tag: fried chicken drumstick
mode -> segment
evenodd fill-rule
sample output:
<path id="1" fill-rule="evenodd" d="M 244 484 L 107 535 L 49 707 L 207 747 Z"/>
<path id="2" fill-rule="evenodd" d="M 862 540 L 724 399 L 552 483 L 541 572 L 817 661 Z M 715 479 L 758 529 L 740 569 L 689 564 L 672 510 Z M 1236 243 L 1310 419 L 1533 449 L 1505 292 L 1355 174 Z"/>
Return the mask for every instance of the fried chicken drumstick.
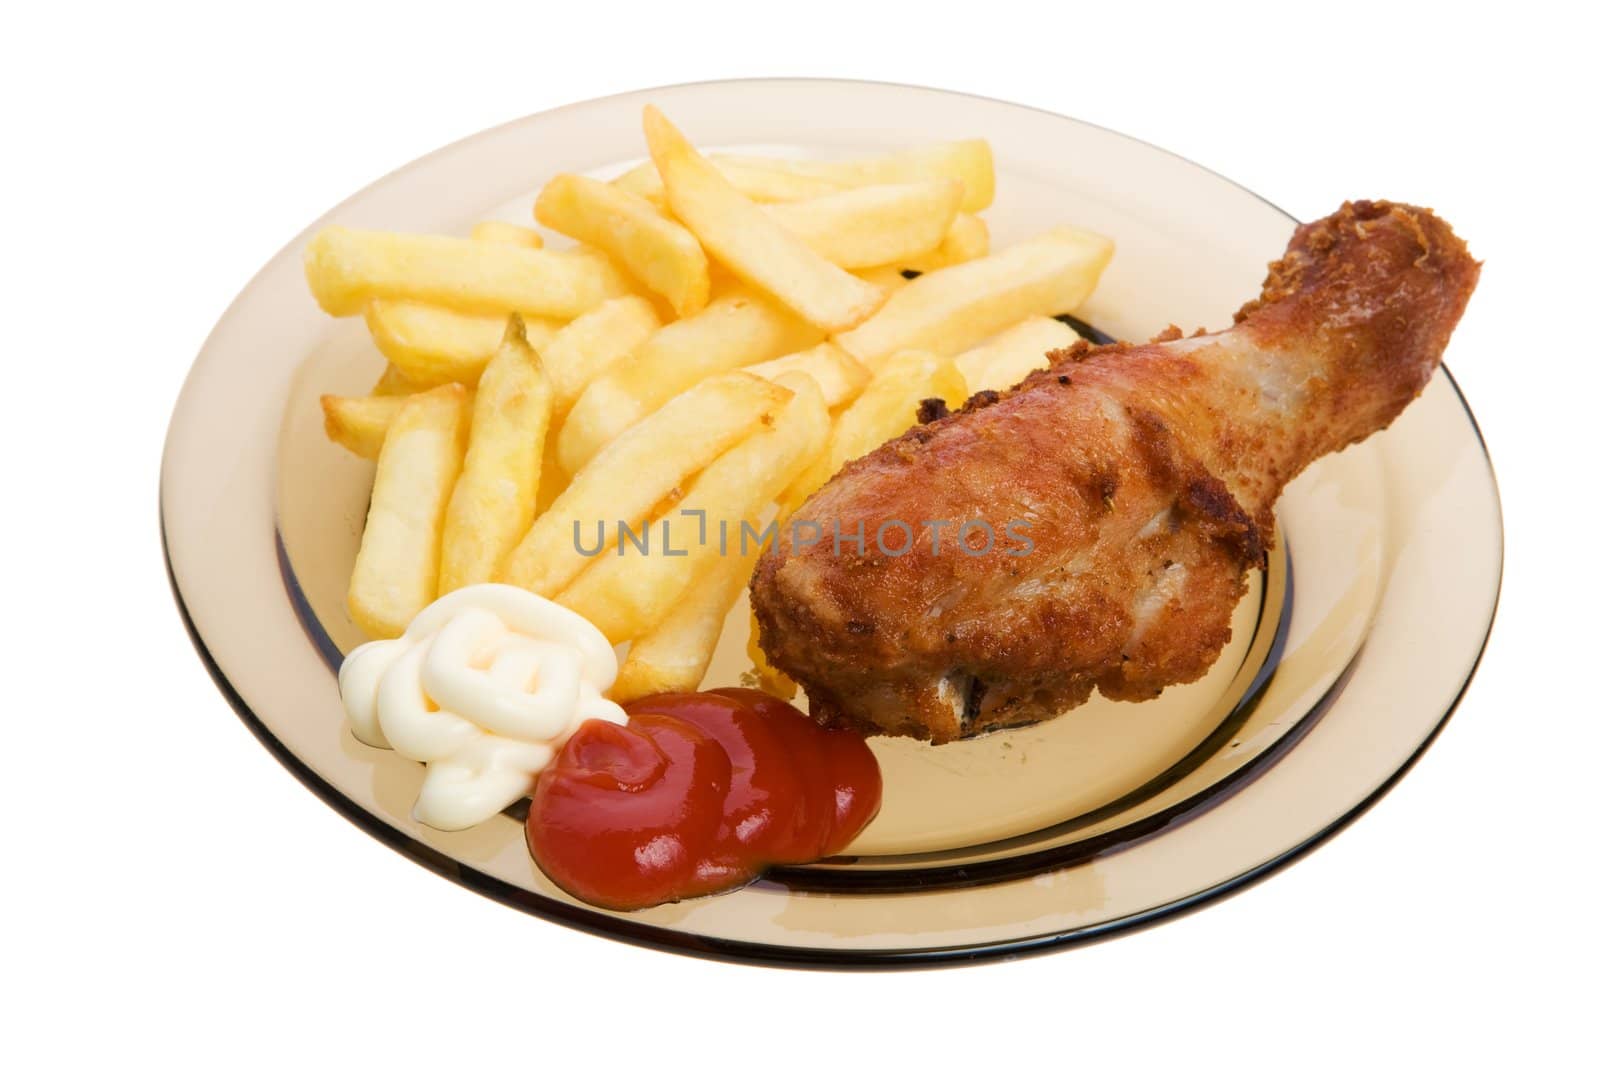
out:
<path id="1" fill-rule="evenodd" d="M 1421 207 L 1363 200 L 1297 229 L 1283 258 L 1271 265 L 1260 297 L 1239 309 L 1232 329 L 1212 335 L 1054 352 L 1051 364 L 1003 395 L 978 394 L 962 410 L 915 428 L 847 466 L 788 520 L 825 532 L 811 544 L 787 527 L 759 564 L 750 589 L 767 659 L 804 685 L 815 716 L 865 730 L 944 742 L 1056 716 L 1099 691 L 1115 700 L 1143 700 L 1206 673 L 1230 637 L 1230 617 L 1273 537 L 1273 504 L 1286 484 L 1314 460 L 1385 428 L 1428 383 L 1476 282 L 1479 266 L 1446 223 Z M 1019 519 L 1032 548 L 1005 533 Z"/>

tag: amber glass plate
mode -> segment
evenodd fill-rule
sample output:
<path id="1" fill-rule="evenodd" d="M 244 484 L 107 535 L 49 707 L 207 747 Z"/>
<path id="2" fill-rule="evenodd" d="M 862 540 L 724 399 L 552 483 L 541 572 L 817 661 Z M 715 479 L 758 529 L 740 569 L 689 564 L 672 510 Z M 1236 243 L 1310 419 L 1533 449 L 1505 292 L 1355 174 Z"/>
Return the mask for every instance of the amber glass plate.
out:
<path id="1" fill-rule="evenodd" d="M 370 489 L 371 467 L 323 439 L 318 394 L 365 391 L 382 366 L 359 321 L 324 317 L 306 291 L 299 258 L 310 233 L 327 224 L 463 234 L 480 217 L 528 221 L 533 191 L 561 170 L 613 175 L 640 157 L 639 109 L 656 102 L 703 146 L 805 156 L 873 153 L 906 143 L 982 135 L 993 144 L 999 195 L 988 215 L 997 246 L 1064 221 L 1114 236 L 1119 250 L 1097 293 L 1076 315 L 1112 337 L 1144 339 L 1171 323 L 1219 328 L 1256 289 L 1295 221 L 1255 195 L 1185 160 L 1103 129 L 1026 107 L 920 88 L 834 81 L 774 80 L 685 85 L 597 100 L 522 119 L 438 151 L 373 184 L 313 224 L 261 270 L 220 321 L 195 363 L 172 420 L 163 468 L 161 515 L 173 588 L 202 658 L 241 718 L 293 773 L 359 827 L 460 884 L 535 915 L 645 945 L 742 960 L 812 966 L 877 966 L 967 961 L 1075 944 L 1162 919 L 1234 891 L 1306 852 L 1361 813 L 1413 763 L 1447 719 L 1471 676 L 1491 625 L 1501 573 L 1501 523 L 1490 464 L 1465 401 L 1444 371 L 1387 432 L 1313 466 L 1290 487 L 1279 507 L 1280 542 L 1235 617 L 1234 640 L 1207 678 L 1140 705 L 1095 700 L 1050 723 L 936 748 L 898 739 L 872 741 L 885 773 L 885 808 L 845 858 L 782 871 L 737 892 L 622 915 L 590 908 L 555 889 L 530 862 L 514 812 L 462 833 L 435 832 L 408 817 L 422 771 L 414 763 L 356 742 L 345 727 L 334 678 L 339 657 L 361 640 L 342 603 Z M 706 684 L 738 684 L 746 671 L 747 608 L 735 608 Z"/>

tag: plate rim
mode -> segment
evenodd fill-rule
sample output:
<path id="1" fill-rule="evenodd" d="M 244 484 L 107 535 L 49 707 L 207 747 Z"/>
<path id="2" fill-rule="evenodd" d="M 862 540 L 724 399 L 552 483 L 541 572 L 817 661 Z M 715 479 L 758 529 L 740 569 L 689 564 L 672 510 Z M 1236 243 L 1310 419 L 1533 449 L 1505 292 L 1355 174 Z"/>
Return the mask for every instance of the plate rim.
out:
<path id="1" fill-rule="evenodd" d="M 718 937 L 635 922 L 622 913 L 598 912 L 531 892 L 463 864 L 373 815 L 295 756 L 255 713 L 220 667 L 195 624 L 178 583 L 166 532 L 166 453 L 172 446 L 172 426 L 195 369 L 193 362 L 179 392 L 164 444 L 157 512 L 167 582 L 186 634 L 215 686 L 254 737 L 299 782 L 346 819 L 388 847 L 454 883 L 501 904 L 572 929 L 647 948 L 706 959 L 754 965 L 833 971 L 922 969 L 1007 960 L 1091 944 L 1155 926 L 1219 902 L 1296 863 L 1353 824 L 1405 777 L 1450 722 L 1480 668 L 1496 620 L 1504 577 L 1505 532 L 1501 495 L 1492 457 L 1478 421 L 1452 372 L 1441 362 L 1440 369 L 1467 421 L 1484 462 L 1495 518 L 1494 590 L 1481 638 L 1457 690 L 1428 734 L 1390 775 L 1340 815 L 1308 838 L 1247 870 L 1169 902 L 1100 923 L 1037 935 L 937 948 L 839 949 L 788 946 Z M 1016 108 L 1079 124 L 1169 156 L 1238 189 L 1298 226 L 1299 220 L 1271 200 L 1212 169 L 1144 139 L 1042 107 L 964 91 L 885 80 L 812 76 L 770 76 L 710 79 L 650 86 L 573 101 L 483 128 L 412 159 L 361 186 L 307 226 L 307 230 L 378 185 L 458 146 L 538 117 L 622 97 L 692 88 L 764 83 L 804 83 L 843 86 L 854 85 L 937 93 Z M 299 232 L 254 272 L 232 299 L 198 350 L 205 353 L 217 329 L 267 270 L 297 244 Z"/>

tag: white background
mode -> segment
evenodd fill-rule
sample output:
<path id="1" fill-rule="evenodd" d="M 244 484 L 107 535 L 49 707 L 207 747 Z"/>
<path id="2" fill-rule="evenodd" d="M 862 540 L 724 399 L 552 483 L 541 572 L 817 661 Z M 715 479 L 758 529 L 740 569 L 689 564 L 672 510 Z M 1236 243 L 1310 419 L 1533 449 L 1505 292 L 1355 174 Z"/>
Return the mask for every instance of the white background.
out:
<path id="1" fill-rule="evenodd" d="M 1594 1061 L 1595 639 L 1595 304 L 1594 33 L 1534 4 L 1438 7 L 1189 4 L 1163 12 L 1111 13 L 1117 5 L 828 3 L 483 5 L 454 0 L 407 12 L 404 5 L 33 5 L 9 12 L 0 50 L 4 142 L 4 524 L 10 574 L 4 656 L 3 1001 L 0 1055 L 14 1064 L 109 1057 L 209 1062 L 298 1058 L 472 1063 L 562 1059 L 769 1060 L 984 1062 L 1033 1054 L 1055 1061 Z M 1498 626 L 1473 689 L 1432 751 L 1384 802 L 1322 850 L 1252 890 L 1174 923 L 1081 951 L 974 969 L 896 974 L 790 973 L 675 958 L 563 930 L 477 897 L 404 860 L 335 815 L 285 773 L 236 720 L 195 659 L 168 596 L 156 530 L 157 465 L 165 423 L 193 353 L 257 266 L 325 208 L 411 158 L 495 123 L 582 98 L 677 81 L 776 74 L 852 76 L 961 89 L 1057 110 L 1150 140 L 1230 176 L 1302 218 L 1324 214 L 1346 197 L 1381 196 L 1433 205 L 1488 264 L 1447 359 L 1479 417 L 1501 479 L 1508 552 Z"/>

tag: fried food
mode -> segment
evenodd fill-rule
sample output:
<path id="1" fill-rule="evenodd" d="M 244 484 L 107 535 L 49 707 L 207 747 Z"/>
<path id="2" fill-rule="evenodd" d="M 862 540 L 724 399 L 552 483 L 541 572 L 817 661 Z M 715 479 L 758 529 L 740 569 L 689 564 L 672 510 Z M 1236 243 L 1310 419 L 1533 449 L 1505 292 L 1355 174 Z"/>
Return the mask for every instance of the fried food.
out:
<path id="1" fill-rule="evenodd" d="M 605 251 L 649 289 L 663 297 L 679 317 L 695 314 L 707 305 L 710 287 L 707 256 L 694 235 L 646 200 L 615 185 L 579 175 L 563 174 L 551 180 L 538 195 L 533 211 L 539 222 L 558 232 Z"/>
<path id="2" fill-rule="evenodd" d="M 557 443 L 560 465 L 570 473 L 576 473 L 609 442 L 675 396 L 706 379 L 813 345 L 821 340 L 821 332 L 769 298 L 742 289 L 717 298 L 698 315 L 666 325 L 589 384 L 568 414 Z"/>
<path id="3" fill-rule="evenodd" d="M 782 511 L 789 514 L 852 459 L 861 456 L 915 424 L 924 400 L 932 400 L 948 408 L 962 404 L 968 395 L 967 384 L 953 360 L 914 350 L 902 352 L 890 359 L 850 406 L 840 414 L 829 436 L 827 447 L 784 494 Z"/>
<path id="4" fill-rule="evenodd" d="M 403 396 L 427 390 L 425 386 L 420 386 L 397 369 L 394 365 L 390 364 L 385 369 L 370 391 L 372 396 Z"/>
<path id="5" fill-rule="evenodd" d="M 355 397 L 324 394 L 321 398 L 325 432 L 328 438 L 359 457 L 377 460 L 389 427 L 406 398 L 400 395 L 379 395 Z"/>
<path id="6" fill-rule="evenodd" d="M 746 372 L 774 381 L 788 373 L 802 373 L 811 377 L 821 391 L 826 404 L 831 410 L 856 398 L 872 378 L 872 374 L 858 361 L 832 343 L 824 342 L 812 348 L 745 367 Z"/>
<path id="7" fill-rule="evenodd" d="M 780 386 L 746 374 L 732 374 L 709 379 L 665 404 L 661 409 L 618 437 L 577 473 L 568 487 L 534 523 L 503 566 L 501 579 L 547 597 L 560 593 L 598 555 L 618 541 L 617 524 L 626 523 L 635 528 L 697 472 L 762 426 L 790 394 Z M 589 553 L 584 530 L 584 524 L 598 524 L 603 532 L 597 547 Z"/>
<path id="8" fill-rule="evenodd" d="M 545 513 L 570 485 L 570 479 L 555 457 L 555 450 L 549 445 L 555 430 L 553 421 L 551 429 L 547 431 L 546 445 L 542 459 L 538 495 L 535 511 L 536 516 Z"/>
<path id="9" fill-rule="evenodd" d="M 1081 342 L 1003 397 L 982 395 L 956 414 L 919 426 L 848 466 L 790 520 L 875 529 L 893 519 L 916 531 L 911 550 L 891 555 L 868 538 L 864 555 L 834 555 L 826 542 L 796 549 L 786 537 L 759 563 L 751 592 L 767 657 L 804 686 L 820 719 L 941 742 L 1056 716 L 1098 691 L 1115 700 L 1143 700 L 1204 674 L 1229 638 L 1230 617 L 1273 536 L 1273 504 L 1285 485 L 1311 462 L 1385 428 L 1428 384 L 1477 280 L 1478 265 L 1447 224 L 1423 208 L 1363 200 L 1297 230 L 1283 258 L 1271 265 L 1262 294 L 1239 310 L 1234 327 L 1220 334 L 1094 349 Z M 979 552 L 982 529 L 987 522 L 993 546 Z M 931 549 L 941 527 L 944 552 Z"/>
<path id="10" fill-rule="evenodd" d="M 929 252 L 899 262 L 873 267 L 855 269 L 851 272 L 888 293 L 895 292 L 919 275 L 989 255 L 989 234 L 987 225 L 978 215 L 958 214 L 937 246 Z"/>
<path id="11" fill-rule="evenodd" d="M 351 611 L 374 636 L 392 635 L 437 594 L 484 581 L 505 580 L 577 607 L 615 640 L 633 642 L 618 692 L 677 690 L 697 685 L 754 559 L 687 544 L 685 556 L 622 552 L 620 531 L 688 509 L 716 524 L 788 514 L 849 463 L 892 436 L 1040 363 L 1044 352 L 1071 340 L 1068 328 L 1039 317 L 1073 310 L 1093 288 L 1111 252 L 1110 241 L 1066 226 L 993 255 L 980 211 L 994 200 L 994 159 L 984 140 L 955 141 L 848 160 L 797 160 L 701 154 L 653 107 L 644 110 L 648 160 L 610 182 L 564 173 L 546 184 L 533 207 L 538 222 L 579 242 L 577 249 L 550 251 L 536 229 L 494 219 L 475 224 L 468 239 L 327 227 L 312 238 L 303 261 L 313 296 L 330 315 L 361 314 L 388 366 L 371 396 L 321 398 L 329 439 L 380 464 L 371 514 L 351 588 Z M 788 680 L 753 652 L 765 684 L 781 689 Z"/>
<path id="12" fill-rule="evenodd" d="M 611 300 L 577 318 L 548 338 L 533 343 L 540 353 L 553 390 L 553 406 L 556 417 L 564 416 L 591 381 L 600 376 L 634 352 L 660 328 L 660 320 L 650 302 L 642 297 L 628 296 Z"/>
<path id="13" fill-rule="evenodd" d="M 821 452 L 829 432 L 829 415 L 819 390 L 807 375 L 787 375 L 771 388 L 791 395 L 771 421 L 705 467 L 673 507 L 655 512 L 670 525 L 656 524 L 657 541 L 649 551 L 629 551 L 619 540 L 617 553 L 600 556 L 554 599 L 582 615 L 615 643 L 641 637 L 660 625 L 672 608 L 711 569 L 741 548 L 741 523 L 754 522 L 762 510 Z"/>
<path id="14" fill-rule="evenodd" d="M 986 390 L 1003 391 L 1020 382 L 1030 373 L 1049 366 L 1048 352 L 1073 346 L 1080 338 L 1072 328 L 1059 320 L 1044 316 L 1035 316 L 1022 321 L 980 345 L 956 356 L 956 363 L 973 393 Z"/>
<path id="15" fill-rule="evenodd" d="M 763 165 L 754 165 L 732 162 L 721 156 L 710 156 L 709 161 L 741 194 L 758 203 L 777 203 L 804 200 L 839 192 L 848 186 L 824 178 L 795 173 Z M 665 188 L 654 163 L 646 160 L 614 180 L 612 184 L 660 206 L 666 206 Z"/>
<path id="16" fill-rule="evenodd" d="M 472 386 L 498 346 L 507 326 L 505 314 L 476 315 L 409 301 L 372 300 L 364 310 L 365 320 L 378 348 L 390 362 L 395 384 L 403 379 L 408 391 L 416 391 L 454 380 Z M 536 249 L 543 248 L 543 239 L 537 231 L 511 223 L 491 220 L 474 224 L 470 239 Z M 552 320 L 524 316 L 524 329 L 531 343 L 541 345 L 560 324 Z"/>
<path id="17" fill-rule="evenodd" d="M 461 470 L 454 486 L 445 515 L 437 596 L 464 586 L 493 580 L 505 558 L 531 524 L 538 495 L 542 457 L 552 409 L 553 388 L 536 351 L 528 344 L 520 318 L 512 315 L 499 351 L 482 373 L 473 403 L 469 440 Z"/>
<path id="18" fill-rule="evenodd" d="M 941 355 L 956 355 L 1025 317 L 1072 312 L 1091 293 L 1115 248 L 1109 239 L 1069 226 L 1061 226 L 994 254 L 924 274 L 891 295 L 880 311 L 860 326 L 833 338 L 839 345 L 872 368 L 895 352 L 913 347 Z"/>
<path id="19" fill-rule="evenodd" d="M 887 296 L 904 287 L 910 279 L 899 263 L 876 267 L 859 269 L 851 273 L 882 290 Z"/>
<path id="20" fill-rule="evenodd" d="M 803 318 L 826 331 L 846 330 L 868 318 L 885 299 L 882 291 L 830 263 L 751 200 L 741 193 L 654 107 L 645 108 L 644 127 L 652 158 L 662 177 L 670 210 L 693 232 L 705 249 L 740 277 L 775 297 Z"/>
<path id="21" fill-rule="evenodd" d="M 488 241 L 515 245 L 536 250 L 544 247 L 543 237 L 534 229 L 508 222 L 496 220 L 485 220 L 477 223 L 471 229 L 470 236 L 473 240 Z"/>
<path id="22" fill-rule="evenodd" d="M 771 205 L 766 210 L 771 217 L 831 263 L 843 268 L 856 269 L 898 263 L 934 253 L 950 230 L 962 198 L 962 183 L 953 179 L 938 179 L 914 183 L 867 186 L 805 201 Z"/>
<path id="23" fill-rule="evenodd" d="M 798 693 L 798 684 L 770 664 L 761 648 L 759 624 L 752 609 L 749 622 L 750 629 L 747 641 L 746 653 L 752 664 L 752 672 L 757 687 L 763 691 L 786 701 L 792 701 Z"/>
<path id="24" fill-rule="evenodd" d="M 987 256 L 990 251 L 990 237 L 987 223 L 979 216 L 962 212 L 956 216 L 940 243 L 929 253 L 914 257 L 898 265 L 901 270 L 926 273 Z"/>
<path id="25" fill-rule="evenodd" d="M 372 300 L 363 311 L 365 322 L 380 352 L 388 359 L 395 374 L 414 388 L 426 388 L 452 381 L 472 386 L 497 350 L 506 330 L 507 316 L 502 314 L 470 314 L 414 301 Z M 524 334 L 535 347 L 542 347 L 562 325 L 559 321 L 531 316 L 523 317 Z"/>
<path id="26" fill-rule="evenodd" d="M 620 704 L 656 693 L 693 692 L 701 685 L 723 629 L 728 614 L 749 580 L 757 557 L 754 553 L 718 558 L 683 596 L 655 629 L 633 641 L 608 696 Z"/>
<path id="27" fill-rule="evenodd" d="M 871 157 L 846 160 L 793 160 L 737 155 L 719 157 L 727 164 L 822 179 L 848 187 L 907 182 L 938 178 L 956 179 L 963 184 L 962 212 L 976 212 L 988 208 L 994 200 L 995 180 L 992 150 L 985 139 L 969 139 L 922 146 Z"/>
<path id="28" fill-rule="evenodd" d="M 630 293 L 632 286 L 626 276 L 601 252 L 582 248 L 560 252 L 495 242 L 431 235 L 393 233 L 329 226 L 314 236 L 305 251 L 304 266 L 311 292 L 325 312 L 337 316 L 355 315 L 372 299 L 410 300 L 477 314 L 520 314 L 569 320 L 608 299 Z"/>
<path id="29" fill-rule="evenodd" d="M 404 398 L 385 436 L 379 457 L 370 506 L 350 582 L 347 603 L 353 619 L 371 638 L 392 638 L 401 634 L 414 616 L 436 597 L 445 510 L 462 465 L 469 417 L 466 389 L 456 382 Z"/>

